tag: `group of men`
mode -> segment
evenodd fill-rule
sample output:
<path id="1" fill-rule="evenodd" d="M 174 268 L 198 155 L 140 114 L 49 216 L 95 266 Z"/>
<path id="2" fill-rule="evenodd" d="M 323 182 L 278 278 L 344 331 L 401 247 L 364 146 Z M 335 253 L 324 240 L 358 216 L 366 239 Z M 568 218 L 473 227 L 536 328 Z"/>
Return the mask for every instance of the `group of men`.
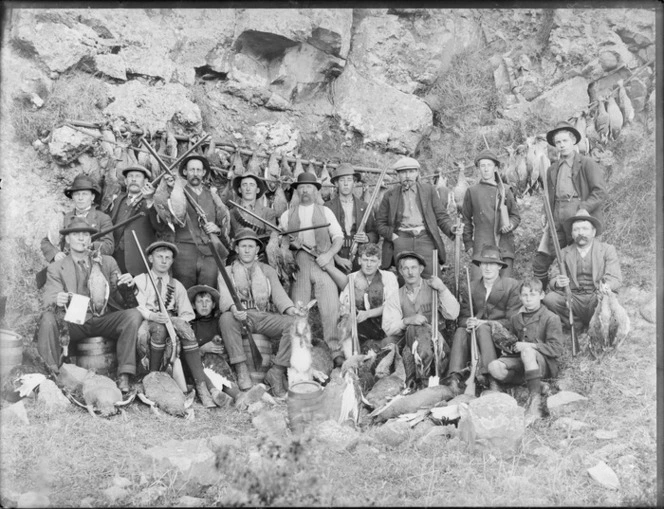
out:
<path id="1" fill-rule="evenodd" d="M 225 355 L 233 369 L 239 390 L 228 392 L 232 398 L 253 386 L 243 345 L 243 331 L 265 335 L 279 347 L 265 378 L 276 397 L 286 396 L 290 351 L 289 325 L 313 296 L 318 303 L 324 338 L 338 367 L 346 358 L 338 325 L 343 315 L 355 309 L 361 350 L 396 343 L 415 368 L 408 375 L 410 385 L 422 386 L 436 370 L 450 385 L 458 388 L 467 376 L 473 336 L 480 354 L 477 380 L 489 390 L 500 390 L 500 383 L 515 383 L 525 378 L 531 393 L 528 414 L 538 418 L 541 378 L 555 377 L 563 346 L 562 325 L 579 329 L 589 324 L 602 279 L 613 292 L 622 284 L 616 249 L 595 239 L 602 229 L 601 210 L 607 194 L 601 168 L 574 149 L 582 137 L 573 126 L 563 122 L 546 135 L 561 157 L 545 173 L 554 222 L 547 229 L 560 240 L 566 275 L 559 274 L 550 240 L 542 242 L 533 262 L 534 277 L 520 282 L 511 277 L 515 254 L 514 231 L 521 223 L 517 203 L 509 186 L 504 186 L 498 174 L 501 162 L 492 151 L 482 151 L 475 160 L 480 182 L 466 190 L 460 221 L 446 208 L 447 194 L 420 179 L 420 163 L 411 157 L 402 157 L 393 166 L 399 181 L 385 193 L 376 213 L 353 192 L 363 177 L 348 163 L 340 164 L 330 177 L 338 195 L 323 205 L 318 195 L 322 185 L 312 173 L 302 172 L 290 186 L 296 198 L 280 217 L 262 200 L 267 186 L 261 177 L 247 172 L 231 180 L 241 207 L 229 206 L 204 184 L 211 171 L 207 158 L 195 154 L 183 159 L 178 172 L 186 180 L 187 210 L 185 223 L 166 221 L 156 208 L 150 171 L 138 165 L 123 169 L 127 192 L 116 197 L 104 213 L 96 209 L 101 190 L 89 176 L 79 175 L 65 193 L 74 203 L 74 210 L 66 216 L 59 247 L 44 239 L 41 246 L 49 264 L 44 296 L 46 306 L 38 333 L 38 349 L 46 361 L 55 371 L 62 362 L 57 308 L 67 307 L 72 294 L 90 296 L 91 249 L 101 251 L 101 268 L 111 290 L 105 313 L 93 315 L 89 310 L 83 324 L 68 323 L 71 342 L 98 335 L 117 340 L 119 387 L 129 391 L 130 377 L 136 374 L 136 339 L 141 325 L 148 332 L 149 370 L 161 369 L 169 319 L 192 331 L 197 341 L 182 341 L 182 355 L 203 404 L 211 406 L 222 401 L 202 372 L 201 355 Z M 447 258 L 442 236 L 460 236 L 473 261 L 472 279 L 464 297 L 459 298 L 434 274 Z M 262 261 L 266 243 L 266 223 L 277 224 L 284 233 L 279 242 L 291 253 L 297 268 L 288 294 L 275 268 Z M 495 321 L 519 338 L 510 351 L 501 351 L 494 343 Z M 572 291 L 573 324 L 569 323 L 564 292 L 568 285 Z M 445 320 L 458 320 L 454 337 L 443 337 Z M 137 236 L 152 267 L 146 267 L 131 232 Z M 93 242 L 91 236 L 112 229 L 114 224 L 121 226 Z M 433 312 L 437 312 L 439 330 L 432 335 Z M 224 259 L 228 278 L 223 278 L 217 260 Z M 357 256 L 351 258 L 351 245 L 358 244 Z M 174 186 L 173 176 L 164 176 L 170 189 Z M 367 213 L 364 231 L 358 228 Z M 436 337 L 442 349 L 433 347 Z"/>

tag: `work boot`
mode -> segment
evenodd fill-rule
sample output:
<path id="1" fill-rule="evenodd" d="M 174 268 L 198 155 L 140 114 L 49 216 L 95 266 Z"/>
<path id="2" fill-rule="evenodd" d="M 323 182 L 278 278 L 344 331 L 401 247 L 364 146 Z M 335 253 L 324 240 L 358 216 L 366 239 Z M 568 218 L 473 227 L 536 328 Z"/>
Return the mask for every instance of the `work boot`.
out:
<path id="1" fill-rule="evenodd" d="M 196 383 L 196 392 L 199 398 L 202 405 L 206 408 L 214 408 L 216 405 L 212 398 L 205 381 Z"/>
<path id="2" fill-rule="evenodd" d="M 233 398 L 227 394 L 215 388 L 213 388 L 210 392 L 212 399 L 217 406 L 222 408 L 227 407 L 233 402 Z"/>
<path id="3" fill-rule="evenodd" d="M 540 419 L 545 417 L 542 407 L 543 402 L 541 394 L 538 392 L 531 392 L 527 403 L 525 415 L 526 421 L 526 426 L 527 426 Z"/>
<path id="4" fill-rule="evenodd" d="M 284 386 L 284 371 L 277 366 L 273 365 L 266 374 L 265 378 L 265 382 L 270 385 L 274 396 L 281 398 L 287 395 L 287 392 Z"/>
<path id="5" fill-rule="evenodd" d="M 461 387 L 461 375 L 455 372 L 449 375 L 449 380 L 447 384 L 451 391 L 455 395 L 460 395 L 463 391 Z"/>
<path id="6" fill-rule="evenodd" d="M 494 392 L 502 392 L 500 385 L 497 380 L 490 376 L 487 376 L 489 384 L 488 386 L 488 390 Z"/>
<path id="7" fill-rule="evenodd" d="M 235 370 L 237 377 L 237 381 L 240 391 L 246 391 L 252 388 L 254 384 L 249 373 L 248 367 L 246 362 L 241 362 L 234 365 Z"/>
<path id="8" fill-rule="evenodd" d="M 119 375 L 118 382 L 118 387 L 121 391 L 123 393 L 128 393 L 130 389 L 129 380 L 129 375 L 125 373 Z"/>

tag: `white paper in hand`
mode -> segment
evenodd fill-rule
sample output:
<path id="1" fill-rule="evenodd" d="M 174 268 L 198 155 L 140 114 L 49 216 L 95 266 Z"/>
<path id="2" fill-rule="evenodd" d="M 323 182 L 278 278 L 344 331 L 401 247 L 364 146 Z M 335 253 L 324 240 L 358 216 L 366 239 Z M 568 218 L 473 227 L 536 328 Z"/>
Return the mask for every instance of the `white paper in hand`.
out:
<path id="1" fill-rule="evenodd" d="M 67 308 L 64 320 L 71 323 L 82 325 L 85 321 L 90 298 L 79 294 L 72 294 L 70 302 Z"/>

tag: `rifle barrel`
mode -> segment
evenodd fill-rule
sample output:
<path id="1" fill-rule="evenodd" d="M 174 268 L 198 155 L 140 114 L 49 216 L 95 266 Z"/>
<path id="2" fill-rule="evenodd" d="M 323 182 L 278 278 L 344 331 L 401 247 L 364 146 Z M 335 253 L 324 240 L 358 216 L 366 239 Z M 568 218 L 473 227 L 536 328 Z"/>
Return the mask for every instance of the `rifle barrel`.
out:
<path id="1" fill-rule="evenodd" d="M 127 219 L 116 224 L 112 227 L 92 235 L 90 240 L 94 241 L 120 228 L 121 227 L 126 225 L 141 217 L 146 215 L 145 211 L 141 211 L 135 215 L 128 218 Z"/>

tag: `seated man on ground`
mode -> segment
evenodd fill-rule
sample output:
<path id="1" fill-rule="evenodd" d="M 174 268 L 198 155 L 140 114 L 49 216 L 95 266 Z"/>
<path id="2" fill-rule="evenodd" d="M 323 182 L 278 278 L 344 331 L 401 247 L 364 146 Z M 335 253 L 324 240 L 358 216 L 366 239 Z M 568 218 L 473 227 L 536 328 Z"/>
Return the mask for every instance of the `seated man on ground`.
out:
<path id="1" fill-rule="evenodd" d="M 445 319 L 452 320 L 456 319 L 459 313 L 459 303 L 440 278 L 432 276 L 426 280 L 421 277 L 425 267 L 425 260 L 417 253 L 406 251 L 397 255 L 397 266 L 406 284 L 386 299 L 383 311 L 382 328 L 389 337 L 383 341 L 396 343 L 401 347 L 405 339 L 402 353 L 406 368 L 407 384 L 412 385 L 428 383 L 428 377 L 435 373 L 435 358 L 433 349 L 431 324 L 432 320 L 432 299 L 434 290 L 438 292 L 438 310 L 439 326 L 443 325 Z M 446 353 L 449 349 L 445 341 L 441 341 L 444 351 L 439 353 L 439 372 L 443 373 L 445 369 Z M 417 343 L 416 351 L 412 352 L 413 346 Z M 417 368 L 413 370 L 413 362 Z M 438 331 L 437 335 L 443 335 Z"/>
<path id="2" fill-rule="evenodd" d="M 489 364 L 488 369 L 492 377 L 499 382 L 520 384 L 525 379 L 529 392 L 529 398 L 526 415 L 529 422 L 543 417 L 542 409 L 541 378 L 555 378 L 558 374 L 558 359 L 562 354 L 562 328 L 560 318 L 543 306 L 542 301 L 545 296 L 540 279 L 527 279 L 521 284 L 520 299 L 523 306 L 510 319 L 510 330 L 518 337 L 508 353 L 503 352 L 500 357 Z"/>

